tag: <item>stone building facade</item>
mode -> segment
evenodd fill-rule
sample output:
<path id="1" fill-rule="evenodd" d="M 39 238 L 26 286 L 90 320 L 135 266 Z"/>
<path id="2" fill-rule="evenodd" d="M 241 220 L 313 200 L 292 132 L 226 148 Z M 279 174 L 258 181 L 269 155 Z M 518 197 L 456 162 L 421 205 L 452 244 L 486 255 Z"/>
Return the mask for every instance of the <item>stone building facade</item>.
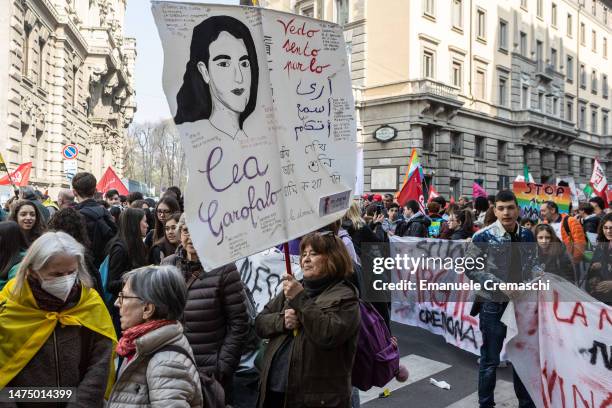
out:
<path id="1" fill-rule="evenodd" d="M 588 182 L 595 157 L 601 161 L 612 181 L 611 102 L 610 94 L 612 25 L 612 0 L 261 0 L 263 6 L 338 22 L 344 26 L 358 114 L 358 139 L 364 148 L 365 191 L 396 191 L 402 182 L 411 148 L 417 147 L 428 181 L 444 196 L 470 194 L 475 180 L 489 192 L 508 187 L 526 163 L 537 182 L 556 182 L 556 177 L 571 175 L 578 184 Z M 397 135 L 384 143 L 374 137 L 380 127 L 388 135 Z"/>
<path id="2" fill-rule="evenodd" d="M 0 20 L 0 123 L 0 149 L 9 168 L 14 170 L 20 163 L 33 162 L 30 184 L 52 191 L 69 185 L 64 174 L 62 148 L 65 144 L 74 143 L 79 147 L 78 171 L 90 171 L 99 178 L 107 166 L 113 166 L 121 176 L 124 161 L 123 144 L 126 129 L 135 113 L 134 68 L 136 54 L 135 39 L 123 37 L 124 14 L 127 0 L 6 0 Z"/>

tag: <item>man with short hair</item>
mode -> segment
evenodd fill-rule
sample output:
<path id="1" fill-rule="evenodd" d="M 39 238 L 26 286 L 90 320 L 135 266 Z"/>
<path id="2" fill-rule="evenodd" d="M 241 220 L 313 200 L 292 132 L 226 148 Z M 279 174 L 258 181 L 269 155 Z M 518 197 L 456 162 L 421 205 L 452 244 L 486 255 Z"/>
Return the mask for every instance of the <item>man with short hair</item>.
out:
<path id="1" fill-rule="evenodd" d="M 543 221 L 551 226 L 560 240 L 565 244 L 574 264 L 581 262 L 586 248 L 586 237 L 582 226 L 579 220 L 574 217 L 567 214 L 560 214 L 558 208 L 557 204 L 552 201 L 545 201 L 540 208 L 540 214 Z"/>
<path id="2" fill-rule="evenodd" d="M 72 190 L 68 189 L 61 189 L 58 194 L 57 202 L 59 209 L 71 208 L 75 206 L 75 198 L 73 193 Z"/>
<path id="3" fill-rule="evenodd" d="M 111 189 L 106 192 L 104 196 L 106 201 L 111 207 L 114 206 L 120 206 L 121 204 L 118 191 L 115 189 Z"/>
<path id="4" fill-rule="evenodd" d="M 127 203 L 129 208 L 132 208 L 133 203 L 138 200 L 144 200 L 144 197 L 142 193 L 137 191 L 133 192 L 130 192 L 127 197 Z"/>
<path id="5" fill-rule="evenodd" d="M 398 222 L 395 232 L 396 235 L 401 237 L 405 236 L 426 238 L 428 234 L 428 229 L 431 224 L 431 220 L 424 214 L 420 210 L 420 206 L 416 200 L 409 200 L 406 204 L 404 211 L 404 216 L 405 220 Z"/>
<path id="6" fill-rule="evenodd" d="M 85 217 L 88 234 L 91 244 L 95 266 L 99 268 L 105 257 L 105 245 L 117 234 L 117 227 L 110 213 L 102 206 L 94 200 L 96 189 L 97 180 L 93 174 L 85 172 L 80 172 L 75 175 L 72 181 L 73 194 L 78 202 L 76 209 Z"/>
<path id="7" fill-rule="evenodd" d="M 600 196 L 590 197 L 589 202 L 593 206 L 594 210 L 594 214 L 598 216 L 599 217 L 603 217 L 604 213 L 605 203 L 604 201 Z"/>
<path id="8" fill-rule="evenodd" d="M 598 230 L 599 223 L 601 219 L 598 215 L 594 213 L 594 206 L 590 203 L 581 203 L 578 210 L 580 215 L 585 233 L 589 234 L 597 234 Z"/>
<path id="9" fill-rule="evenodd" d="M 389 210 L 391 206 L 394 202 L 394 197 L 392 194 L 388 193 L 385 193 L 383 199 L 383 203 L 386 210 Z"/>
<path id="10" fill-rule="evenodd" d="M 474 236 L 464 259 L 485 259 L 485 268 L 479 269 L 475 268 L 466 270 L 466 275 L 473 281 L 480 283 L 483 288 L 486 281 L 494 283 L 529 281 L 532 275 L 522 266 L 532 256 L 531 249 L 520 245 L 519 243 L 535 241 L 532 232 L 518 225 L 519 209 L 516 197 L 510 190 L 501 190 L 495 197 L 494 211 L 497 218 L 496 222 L 478 231 Z M 500 321 L 509 300 L 518 295 L 512 291 L 492 292 L 485 290 L 479 292 L 471 312 L 474 316 L 479 314 L 479 323 L 483 341 L 480 352 L 478 390 L 479 408 L 490 408 L 495 406 L 494 393 L 496 382 L 496 369 L 500 362 L 500 354 L 508 328 Z M 513 367 L 514 390 L 521 408 L 534 408 L 536 407 Z"/>
<path id="11" fill-rule="evenodd" d="M 390 235 L 394 235 L 397 226 L 400 221 L 399 217 L 399 213 L 400 209 L 398 204 L 392 202 L 388 208 L 387 213 L 388 217 L 383 220 L 382 227 L 384 231 Z"/>

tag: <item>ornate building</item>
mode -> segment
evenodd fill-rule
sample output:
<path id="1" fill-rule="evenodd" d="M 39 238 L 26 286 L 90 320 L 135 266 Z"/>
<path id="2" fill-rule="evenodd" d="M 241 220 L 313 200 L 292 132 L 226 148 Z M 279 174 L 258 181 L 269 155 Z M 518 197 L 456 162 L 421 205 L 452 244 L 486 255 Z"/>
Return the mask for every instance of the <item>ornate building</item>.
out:
<path id="1" fill-rule="evenodd" d="M 123 166 L 123 143 L 126 130 L 136 110 L 134 88 L 135 39 L 123 37 L 123 28 L 126 0 L 6 0 L 0 18 L 0 125 L 0 150 L 9 168 L 14 170 L 20 163 L 33 162 L 30 183 L 42 189 L 56 190 L 69 184 L 64 174 L 62 148 L 65 144 L 74 143 L 79 149 L 77 171 L 90 171 L 99 178 L 107 166 L 113 166 L 121 176 Z"/>
<path id="2" fill-rule="evenodd" d="M 508 187 L 526 163 L 537 182 L 555 183 L 557 177 L 570 175 L 580 184 L 587 182 L 591 174 L 594 159 L 598 158 L 606 170 L 608 179 L 612 181 L 612 149 L 610 79 L 612 75 L 612 0 L 259 0 L 262 6 L 333 21 L 343 25 L 351 69 L 358 119 L 358 139 L 364 148 L 364 178 L 366 191 L 397 191 L 405 173 L 411 148 L 418 148 L 428 184 L 434 184 L 441 194 L 457 196 L 470 193 L 475 180 L 490 192 Z"/>

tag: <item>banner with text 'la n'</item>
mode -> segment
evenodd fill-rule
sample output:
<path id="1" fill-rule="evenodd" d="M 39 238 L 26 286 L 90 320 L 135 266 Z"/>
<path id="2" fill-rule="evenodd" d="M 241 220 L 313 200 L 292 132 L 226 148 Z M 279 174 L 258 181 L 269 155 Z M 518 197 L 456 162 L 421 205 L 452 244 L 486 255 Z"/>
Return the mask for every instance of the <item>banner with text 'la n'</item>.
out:
<path id="1" fill-rule="evenodd" d="M 190 233 L 206 271 L 313 231 L 338 219 L 349 207 L 355 183 L 356 131 L 353 95 L 342 28 L 334 23 L 259 8 L 153 1 L 152 9 L 164 50 L 163 87 L 185 150 L 189 174 L 185 209 Z"/>
<path id="2" fill-rule="evenodd" d="M 509 358 L 538 408 L 562 407 L 567 408 L 597 408 L 612 407 L 612 307 L 598 301 L 568 282 L 547 273 L 542 279 L 549 279 L 551 283 L 551 291 L 529 292 L 508 306 L 502 319 L 508 328 L 506 350 Z"/>

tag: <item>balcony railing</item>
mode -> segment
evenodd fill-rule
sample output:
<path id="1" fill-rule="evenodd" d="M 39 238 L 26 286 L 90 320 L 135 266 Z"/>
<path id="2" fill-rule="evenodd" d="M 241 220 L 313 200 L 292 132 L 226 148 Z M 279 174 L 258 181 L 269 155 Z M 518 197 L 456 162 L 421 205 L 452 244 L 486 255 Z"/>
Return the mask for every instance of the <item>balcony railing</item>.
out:
<path id="1" fill-rule="evenodd" d="M 530 122 L 539 124 L 560 129 L 567 132 L 575 132 L 575 124 L 560 117 L 548 115 L 538 111 L 532 110 L 523 110 L 521 111 L 515 111 L 513 115 L 513 120 L 521 122 Z"/>
<path id="2" fill-rule="evenodd" d="M 449 85 L 429 79 L 420 79 L 416 80 L 411 80 L 407 82 L 408 86 L 408 93 L 413 94 L 430 94 L 441 97 L 452 99 L 457 99 L 458 95 L 458 89 Z"/>

